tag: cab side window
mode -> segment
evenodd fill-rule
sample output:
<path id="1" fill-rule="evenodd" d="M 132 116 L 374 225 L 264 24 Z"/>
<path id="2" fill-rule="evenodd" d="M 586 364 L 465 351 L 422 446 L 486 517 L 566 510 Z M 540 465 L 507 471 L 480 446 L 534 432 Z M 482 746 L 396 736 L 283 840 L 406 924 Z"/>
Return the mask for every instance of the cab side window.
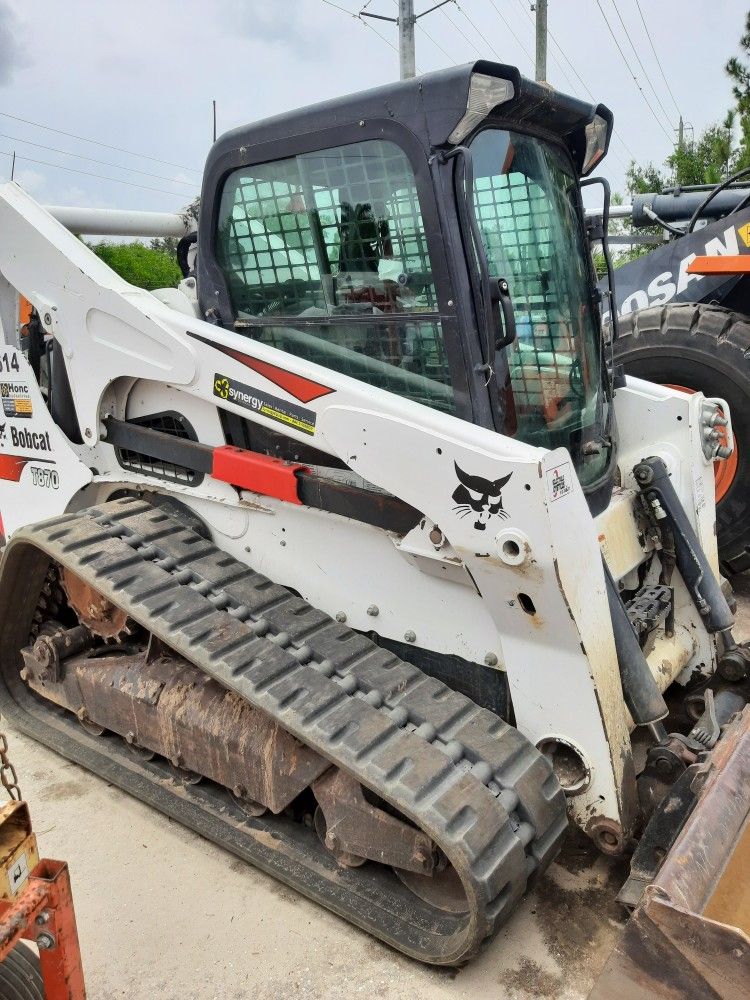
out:
<path id="1" fill-rule="evenodd" d="M 401 147 L 388 141 L 372 140 L 308 153 L 278 161 L 241 168 L 227 178 L 222 196 L 217 237 L 218 256 L 240 331 L 293 354 L 447 412 L 454 412 L 454 403 L 424 225 L 412 168 Z"/>

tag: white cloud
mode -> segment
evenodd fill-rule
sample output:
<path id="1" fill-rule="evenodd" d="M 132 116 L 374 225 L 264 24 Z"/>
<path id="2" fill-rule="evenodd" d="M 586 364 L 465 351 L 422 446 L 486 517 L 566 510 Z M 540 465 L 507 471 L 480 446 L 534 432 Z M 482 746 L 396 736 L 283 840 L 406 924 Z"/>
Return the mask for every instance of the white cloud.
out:
<path id="1" fill-rule="evenodd" d="M 17 160 L 14 178 L 14 180 L 30 194 L 36 198 L 41 198 L 47 186 L 46 177 L 40 172 L 31 168 L 20 167 Z"/>
<path id="2" fill-rule="evenodd" d="M 316 23 L 306 18 L 305 4 L 285 3 L 269 3 L 265 0 L 224 0 L 226 15 L 234 30 L 239 29 L 246 40 L 287 48 L 306 59 L 319 59 L 321 55 L 320 48 L 325 39 Z"/>
<path id="3" fill-rule="evenodd" d="M 19 32 L 19 22 L 6 0 L 0 0 L 0 86 L 10 83 L 15 71 L 28 65 L 30 61 L 24 44 L 18 36 Z"/>

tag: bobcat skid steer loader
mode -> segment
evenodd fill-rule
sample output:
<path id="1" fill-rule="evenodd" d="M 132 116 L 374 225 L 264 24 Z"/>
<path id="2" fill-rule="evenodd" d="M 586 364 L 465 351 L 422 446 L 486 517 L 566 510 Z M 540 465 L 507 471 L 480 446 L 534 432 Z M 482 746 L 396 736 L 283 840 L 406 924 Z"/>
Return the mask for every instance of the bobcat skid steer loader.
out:
<path id="1" fill-rule="evenodd" d="M 462 963 L 509 917 L 528 885 L 555 857 L 571 820 L 607 854 L 623 854 L 655 828 L 668 847 L 699 796 L 696 770 L 723 780 L 724 745 L 738 784 L 727 816 L 697 812 L 705 840 L 704 867 L 720 874 L 748 812 L 747 714 L 739 715 L 748 653 L 732 640 L 732 615 L 718 581 L 712 467 L 723 402 L 609 375 L 603 354 L 595 280 L 585 239 L 580 185 L 609 145 L 611 113 L 528 82 L 513 67 L 480 62 L 299 111 L 228 133 L 213 146 L 206 166 L 196 256 L 179 291 L 155 295 L 129 286 L 16 185 L 0 187 L 1 350 L 0 511 L 7 543 L 0 569 L 0 709 L 22 730 L 203 834 L 409 955 L 430 963 Z M 673 726 L 663 692 L 689 692 L 696 722 Z M 18 294 L 31 301 L 35 314 L 21 339 L 14 320 Z M 681 812 L 663 807 L 678 782 L 684 781 Z M 636 902 L 644 876 L 642 867 L 631 878 L 629 902 Z"/>

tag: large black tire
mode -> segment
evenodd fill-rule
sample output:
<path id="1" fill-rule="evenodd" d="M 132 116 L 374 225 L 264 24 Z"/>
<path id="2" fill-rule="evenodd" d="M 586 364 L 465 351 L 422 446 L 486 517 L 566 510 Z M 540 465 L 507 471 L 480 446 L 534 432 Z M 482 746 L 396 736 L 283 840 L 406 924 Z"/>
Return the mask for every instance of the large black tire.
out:
<path id="1" fill-rule="evenodd" d="M 15 946 L 6 959 L 0 966 L 0 1000 L 44 1000 L 45 994 L 38 956 L 26 944 L 20 943 Z"/>
<path id="2" fill-rule="evenodd" d="M 634 312 L 621 320 L 619 337 L 615 344 L 615 362 L 623 365 L 628 374 L 663 384 L 673 384 L 703 391 L 705 395 L 722 397 L 729 403 L 737 449 L 737 469 L 729 487 L 717 504 L 717 523 L 719 554 L 723 572 L 728 576 L 750 569 L 750 320 L 744 315 L 714 305 L 674 304 Z"/>

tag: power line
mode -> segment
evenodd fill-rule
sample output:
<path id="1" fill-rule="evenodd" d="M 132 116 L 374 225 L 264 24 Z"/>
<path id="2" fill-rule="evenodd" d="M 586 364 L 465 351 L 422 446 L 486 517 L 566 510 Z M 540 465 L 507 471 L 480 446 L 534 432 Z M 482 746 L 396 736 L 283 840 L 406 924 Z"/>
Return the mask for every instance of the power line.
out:
<path id="1" fill-rule="evenodd" d="M 344 13 L 358 20 L 358 15 L 355 13 L 335 3 L 330 0 L 321 0 L 324 4 Z"/>
<path id="2" fill-rule="evenodd" d="M 496 49 L 486 40 L 486 35 L 481 32 L 474 22 L 456 0 L 456 6 L 459 11 L 468 22 L 481 39 L 489 45 L 489 47 L 498 60 L 502 62 L 502 58 Z"/>
<path id="3" fill-rule="evenodd" d="M 419 29 L 426 38 L 437 48 L 441 51 L 454 66 L 459 63 L 449 54 L 445 48 L 430 35 L 424 27 L 418 25 Z"/>
<path id="4" fill-rule="evenodd" d="M 616 0 L 612 0 L 612 4 L 634 54 L 643 73 L 666 120 L 669 122 L 670 117 L 663 104 L 643 63 L 634 44 L 618 8 Z"/>
<path id="5" fill-rule="evenodd" d="M 503 22 L 510 33 L 527 56 L 531 61 L 533 65 L 534 62 L 534 58 L 522 42 L 511 26 L 509 22 L 497 6 L 494 0 L 490 0 L 491 5 L 497 14 Z"/>
<path id="6" fill-rule="evenodd" d="M 109 177 L 82 170 L 18 155 L 11 151 L 11 152 L 0 150 L 0 155 L 11 157 L 30 163 L 41 165 L 64 171 L 104 180 L 153 192 L 167 194 L 173 197 L 183 198 L 187 196 L 172 191 L 168 191 L 116 178 Z"/>
<path id="7" fill-rule="evenodd" d="M 622 49 L 612 28 L 601 4 L 600 0 L 595 0 L 596 4 L 600 11 L 610 34 L 619 52 L 643 99 L 655 120 L 671 144 L 674 141 L 672 135 L 668 133 L 661 121 L 656 114 L 629 62 Z"/>
<path id="8" fill-rule="evenodd" d="M 170 161 L 165 161 L 144 153 L 139 153 L 120 147 L 108 144 L 101 141 L 81 136 L 35 122 L 4 112 L 0 111 L 0 116 L 9 118 L 13 120 L 71 138 L 123 153 L 191 172 L 200 174 L 201 172 Z"/>
<path id="9" fill-rule="evenodd" d="M 478 52 L 476 45 L 466 34 L 460 26 L 453 20 L 445 9 L 441 7 L 441 12 L 448 20 L 453 27 L 464 39 L 475 52 Z M 481 59 L 481 53 L 478 53 L 480 57 Z"/>
<path id="10" fill-rule="evenodd" d="M 444 54 L 449 61 L 454 65 L 458 65 L 457 61 L 453 58 L 447 50 L 431 35 L 427 31 L 419 22 L 421 20 L 421 16 L 416 19 L 415 28 L 418 27 L 429 41 Z M 372 0 L 367 0 L 364 10 Z M 398 0 L 393 0 L 394 4 L 398 7 Z M 432 11 L 427 11 L 424 13 L 429 13 Z"/>
<path id="11" fill-rule="evenodd" d="M 579 83 L 592 101 L 597 100 L 578 72 L 575 66 L 564 51 L 551 31 L 548 28 L 548 35 L 550 39 L 572 71 Z M 552 57 L 556 62 L 568 81 L 573 87 L 575 85 L 561 63 L 558 57 L 553 54 Z M 517 0 L 533 27 L 534 21 L 524 4 L 524 0 Z"/>
<path id="12" fill-rule="evenodd" d="M 572 71 L 581 86 L 592 102 L 596 103 L 597 99 L 580 75 L 552 32 L 548 30 L 548 35 L 553 44 Z M 559 57 L 552 51 L 551 56 L 568 82 L 575 92 L 576 85 L 564 67 Z M 623 148 L 628 155 L 635 161 L 636 156 L 619 133 L 614 133 L 613 137 Z M 517 0 L 526 16 L 533 26 L 534 22 L 525 5 L 524 0 Z M 616 150 L 612 150 L 612 154 L 617 158 L 623 168 L 627 169 L 627 165 Z"/>
<path id="13" fill-rule="evenodd" d="M 356 18 L 367 28 L 375 34 L 392 49 L 397 53 L 399 52 L 398 47 L 386 37 L 379 32 L 367 21 L 361 17 Z"/>
<path id="14" fill-rule="evenodd" d="M 645 19 L 640 5 L 639 0 L 635 0 L 636 5 L 647 37 L 652 51 L 667 89 L 677 112 L 680 117 L 682 117 L 680 110 L 670 86 L 664 71 L 660 60 L 654 45 Z"/>
<path id="15" fill-rule="evenodd" d="M 0 133 L 0 138 L 32 146 L 36 148 L 57 153 L 63 155 L 69 156 L 89 162 L 114 168 L 176 184 L 181 184 L 191 188 L 195 186 L 192 182 L 182 181 L 119 164 L 108 161 L 103 161 L 65 150 L 33 142 L 16 136 Z"/>
<path id="16" fill-rule="evenodd" d="M 361 10 L 359 13 L 351 11 L 330 0 L 322 0 L 323 3 L 357 20 L 366 28 L 372 31 L 376 36 L 393 50 L 398 53 L 398 47 L 371 25 L 365 18 L 361 16 Z M 372 0 L 367 0 L 362 10 L 365 10 Z"/>

